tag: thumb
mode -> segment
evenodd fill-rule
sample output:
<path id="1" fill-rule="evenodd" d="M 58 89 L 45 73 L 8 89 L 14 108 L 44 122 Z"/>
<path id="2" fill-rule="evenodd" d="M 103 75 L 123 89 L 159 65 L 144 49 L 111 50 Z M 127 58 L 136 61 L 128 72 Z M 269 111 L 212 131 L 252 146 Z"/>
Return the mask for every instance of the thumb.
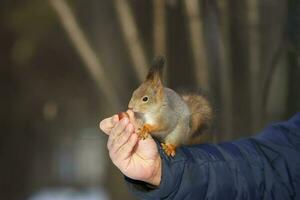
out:
<path id="1" fill-rule="evenodd" d="M 109 135 L 111 130 L 119 120 L 119 119 L 118 115 L 113 115 L 112 117 L 106 118 L 102 120 L 99 124 L 99 128 L 106 134 Z"/>

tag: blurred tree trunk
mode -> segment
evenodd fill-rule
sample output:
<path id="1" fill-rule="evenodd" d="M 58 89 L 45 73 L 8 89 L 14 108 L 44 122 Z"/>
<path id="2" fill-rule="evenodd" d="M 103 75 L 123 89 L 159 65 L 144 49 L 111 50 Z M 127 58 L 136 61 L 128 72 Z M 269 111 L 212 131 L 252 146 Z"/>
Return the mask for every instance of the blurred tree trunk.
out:
<path id="1" fill-rule="evenodd" d="M 141 41 L 140 38 L 137 27 L 132 10 L 130 7 L 128 0 L 114 0 L 116 11 L 119 21 L 119 23 L 122 28 L 122 33 L 126 42 L 129 53 L 129 55 L 132 61 L 133 65 L 133 66 L 140 81 L 143 81 L 146 75 L 148 70 L 147 69 L 148 63 L 147 61 L 145 52 Z"/>
<path id="2" fill-rule="evenodd" d="M 215 0 L 203 0 L 200 6 L 203 20 L 203 28 L 204 34 L 203 32 L 204 39 L 206 56 L 208 68 L 208 76 L 210 86 L 209 91 L 210 95 L 213 97 L 213 101 L 215 105 L 220 105 L 214 120 L 215 121 L 213 129 L 218 130 L 223 130 L 224 124 L 226 120 L 223 120 L 222 117 L 223 109 L 224 107 L 221 100 L 221 91 L 220 78 L 224 76 L 222 69 L 224 63 L 221 56 L 222 52 L 221 35 L 221 30 L 219 20 L 219 10 L 217 4 Z M 210 135 L 212 136 L 210 141 L 217 142 L 223 137 L 224 131 L 222 133 L 212 130 Z"/>
<path id="3" fill-rule="evenodd" d="M 299 90 L 300 82 L 300 1 L 296 0 L 289 0 L 288 3 L 288 31 L 290 46 L 291 48 L 288 53 L 288 68 L 289 76 L 288 89 L 287 114 L 287 118 L 296 113 L 300 111 L 300 94 Z"/>
<path id="4" fill-rule="evenodd" d="M 174 4 L 169 4 L 166 11 L 167 25 L 167 54 L 168 66 L 167 70 L 168 74 L 168 87 L 172 88 L 180 92 L 181 90 L 190 89 L 199 89 L 199 86 L 196 81 L 195 77 L 195 72 L 192 54 L 192 50 L 190 44 L 189 35 L 190 37 L 189 27 L 186 20 L 184 7 L 185 5 L 183 1 L 175 1 Z"/>
<path id="5" fill-rule="evenodd" d="M 167 43 L 166 34 L 166 1 L 164 0 L 153 0 L 153 36 L 154 50 L 154 54 L 155 56 L 160 55 L 166 56 L 167 55 L 167 51 L 166 47 Z M 167 81 L 167 71 L 165 67 L 164 76 L 164 80 L 166 84 Z"/>
<path id="6" fill-rule="evenodd" d="M 287 1 L 273 1 L 266 4 L 261 4 L 261 9 L 260 20 L 260 24 L 261 41 L 260 39 L 261 55 L 260 64 L 261 68 L 260 73 L 262 81 L 261 80 L 262 98 L 263 102 L 262 106 L 262 123 L 260 127 L 256 127 L 256 131 L 263 127 L 263 125 L 271 120 L 278 120 L 283 118 L 286 108 L 285 103 L 287 99 L 287 89 L 284 87 L 287 86 L 288 77 L 287 68 L 288 70 L 287 57 L 287 46 L 288 37 L 287 30 L 288 14 Z"/>
<path id="7" fill-rule="evenodd" d="M 185 7 L 185 13 L 187 22 L 189 26 L 190 38 L 190 45 L 192 49 L 194 65 L 195 73 L 196 77 L 196 81 L 200 87 L 206 90 L 210 90 L 209 78 L 209 74 L 208 67 L 209 69 L 207 58 L 204 35 L 203 30 L 203 19 L 201 13 L 202 8 L 201 5 L 198 0 L 186 0 L 184 1 Z"/>
<path id="8" fill-rule="evenodd" d="M 219 23 L 221 32 L 218 39 L 220 46 L 220 74 L 219 72 L 220 88 L 221 93 L 220 96 L 220 104 L 222 107 L 221 115 L 221 119 L 223 134 L 221 138 L 226 140 L 230 138 L 230 134 L 233 132 L 232 125 L 233 127 L 232 114 L 233 105 L 232 103 L 233 99 L 232 86 L 232 74 L 230 58 L 230 52 L 231 54 L 230 47 L 231 47 L 229 43 L 230 36 L 229 27 L 229 12 L 231 11 L 229 7 L 228 1 L 218 1 L 218 7 L 220 14 L 219 19 Z"/>
<path id="9" fill-rule="evenodd" d="M 166 8 L 166 4 L 165 0 L 153 0 L 153 33 L 154 51 L 154 55 L 166 55 L 166 13 L 165 15 Z"/>
<path id="10" fill-rule="evenodd" d="M 14 35 L 10 31 L 5 28 L 1 26 L 0 29 L 0 38 L 2 39 L 0 49 L 0 71 L 1 83 L 0 87 L 2 94 L 1 93 L 0 108 L 1 112 L 0 113 L 1 126 L 0 139 L 0 154 L 1 158 L 0 173 L 0 199 L 14 199 L 21 198 L 25 191 L 25 186 L 27 179 L 26 175 L 21 179 L 19 181 L 15 174 L 22 175 L 18 169 L 18 167 L 22 168 L 26 170 L 27 166 L 22 165 L 20 158 L 18 158 L 18 145 L 23 146 L 21 140 L 18 140 L 17 134 L 14 127 L 17 126 L 21 126 L 20 122 L 15 119 L 16 116 L 13 113 L 14 104 L 17 90 L 17 83 L 16 78 L 14 72 L 15 70 L 11 67 L 12 63 L 11 59 L 6 58 L 11 58 L 10 53 L 12 49 L 12 45 L 14 41 Z M 24 139 L 22 137 L 18 139 Z"/>
<path id="11" fill-rule="evenodd" d="M 260 14 L 259 5 L 260 1 L 256 0 L 246 0 L 247 6 L 246 5 L 247 15 L 248 37 L 248 44 L 247 46 L 249 50 L 249 60 L 248 67 L 249 65 L 250 88 L 250 95 L 251 99 L 250 103 L 251 111 L 251 116 L 252 122 L 250 131 L 254 133 L 254 130 L 257 130 L 261 126 L 262 122 L 263 109 L 262 108 L 262 82 L 260 60 L 260 23 L 259 25 L 260 19 Z"/>
<path id="12" fill-rule="evenodd" d="M 249 62 L 249 51 L 247 47 L 248 45 L 248 33 L 247 24 L 248 18 L 246 10 L 247 6 L 245 1 L 236 0 L 232 0 L 228 2 L 232 12 L 229 13 L 230 25 L 229 23 L 230 31 L 230 38 L 229 42 L 231 45 L 231 51 L 230 58 L 232 65 L 232 74 L 233 88 L 232 92 L 233 96 L 233 125 L 235 133 L 233 137 L 248 136 L 252 129 L 251 108 L 250 90 L 251 92 L 250 84 L 250 80 L 249 73 L 250 75 Z"/>
<path id="13" fill-rule="evenodd" d="M 288 92 L 288 96 L 287 107 L 286 118 L 287 118 L 293 115 L 297 112 L 300 112 L 300 94 L 299 90 L 300 82 L 300 54 L 297 54 L 297 52 L 289 52 L 288 57 L 288 62 L 289 68 L 288 66 L 289 77 L 288 86 L 287 84 Z"/>

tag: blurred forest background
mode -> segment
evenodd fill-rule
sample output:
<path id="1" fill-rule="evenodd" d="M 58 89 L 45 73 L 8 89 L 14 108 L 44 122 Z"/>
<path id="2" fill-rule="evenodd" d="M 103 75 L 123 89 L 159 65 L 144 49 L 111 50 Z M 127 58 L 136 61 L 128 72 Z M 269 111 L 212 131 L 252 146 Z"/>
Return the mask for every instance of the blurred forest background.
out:
<path id="1" fill-rule="evenodd" d="M 174 89 L 203 89 L 208 95 L 215 106 L 216 116 L 211 138 L 215 142 L 249 136 L 257 133 L 271 121 L 284 120 L 300 110 L 300 5 L 298 0 L 141 0 L 50 0 L 46 1 L 34 0 L 0 0 L 0 68 L 1 84 L 0 181 L 0 199 L 12 200 L 17 199 L 41 199 L 37 195 L 49 190 L 53 200 L 60 191 L 68 191 L 67 194 L 86 195 L 93 193 L 96 199 L 135 199 L 128 191 L 120 173 L 112 164 L 108 157 L 106 147 L 106 136 L 99 131 L 98 124 L 100 120 L 126 108 L 132 92 L 144 77 L 152 58 L 157 54 L 165 55 L 167 59 L 167 66 L 165 81 L 167 86 Z"/>

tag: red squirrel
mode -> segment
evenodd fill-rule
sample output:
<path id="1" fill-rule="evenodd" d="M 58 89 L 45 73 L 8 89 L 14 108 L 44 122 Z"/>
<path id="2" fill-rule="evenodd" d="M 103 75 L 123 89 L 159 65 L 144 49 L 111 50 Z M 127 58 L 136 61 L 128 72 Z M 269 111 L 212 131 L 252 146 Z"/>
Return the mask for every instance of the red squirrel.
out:
<path id="1" fill-rule="evenodd" d="M 175 157 L 176 147 L 184 144 L 188 144 L 188 142 L 192 137 L 194 133 L 210 124 L 213 115 L 212 108 L 209 101 L 204 97 L 198 94 L 180 95 L 170 88 L 164 87 L 162 81 L 163 69 L 165 61 L 163 57 L 158 57 L 154 59 L 145 81 L 134 91 L 129 103 L 128 108 L 132 110 L 138 123 L 138 130 L 137 132 L 139 139 L 146 139 L 149 134 L 160 141 L 164 152 L 169 156 Z M 118 117 L 125 117 L 124 113 Z"/>

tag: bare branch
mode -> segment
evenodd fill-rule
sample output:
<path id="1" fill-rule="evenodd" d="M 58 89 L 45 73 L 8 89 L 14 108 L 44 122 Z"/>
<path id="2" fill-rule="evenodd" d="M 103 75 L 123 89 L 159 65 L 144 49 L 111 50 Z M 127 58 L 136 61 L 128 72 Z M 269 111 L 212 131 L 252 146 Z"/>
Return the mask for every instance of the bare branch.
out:
<path id="1" fill-rule="evenodd" d="M 166 56 L 167 52 L 166 45 L 166 11 L 166 1 L 164 0 L 154 0 L 153 3 L 153 32 L 154 50 L 154 54 L 157 55 L 161 55 Z M 167 73 L 164 73 L 164 77 L 166 83 L 167 79 Z"/>
<path id="2" fill-rule="evenodd" d="M 141 43 L 135 21 L 131 10 L 127 0 L 117 0 L 113 1 L 115 2 L 116 9 L 124 37 L 128 47 L 131 59 L 132 59 L 134 68 L 141 82 L 145 77 L 148 70 L 147 67 L 147 63 L 145 53 Z"/>
<path id="3" fill-rule="evenodd" d="M 49 0 L 50 5 L 51 5 L 57 14 L 64 28 L 71 40 L 75 48 L 85 64 L 85 66 L 101 91 L 111 103 L 115 107 L 119 108 L 121 104 L 120 103 L 113 87 L 109 80 L 105 74 L 103 68 L 99 59 L 94 52 L 88 42 L 83 32 L 79 26 L 74 15 L 65 0 Z"/>

